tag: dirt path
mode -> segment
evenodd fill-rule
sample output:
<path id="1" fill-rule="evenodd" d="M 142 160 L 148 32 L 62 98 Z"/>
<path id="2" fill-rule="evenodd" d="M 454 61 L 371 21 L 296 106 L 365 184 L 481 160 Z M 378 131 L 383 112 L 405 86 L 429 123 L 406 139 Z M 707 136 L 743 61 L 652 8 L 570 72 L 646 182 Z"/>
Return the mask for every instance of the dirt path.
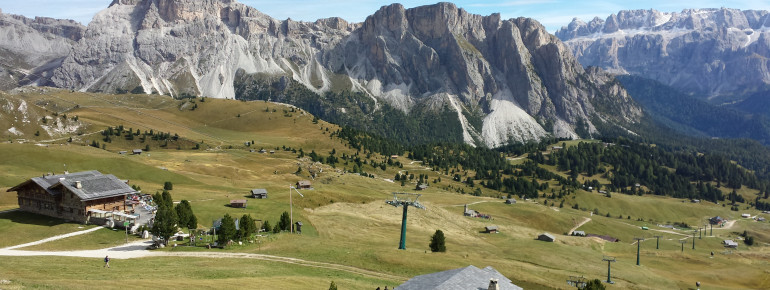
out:
<path id="1" fill-rule="evenodd" d="M 585 219 L 578 224 L 569 230 L 568 235 L 572 235 L 573 232 L 580 227 L 592 220 L 591 218 L 583 218 Z"/>
<path id="2" fill-rule="evenodd" d="M 37 241 L 32 242 L 18 245 L 4 248 L 0 250 L 11 250 L 30 246 L 37 245 L 52 241 L 66 238 L 79 235 L 85 234 L 99 230 L 104 227 L 96 227 L 91 229 L 64 234 L 44 239 Z"/>
<path id="3" fill-rule="evenodd" d="M 396 281 L 407 281 L 406 277 L 382 273 L 366 269 L 350 266 L 330 263 L 311 261 L 302 259 L 272 255 L 213 251 L 187 252 L 161 251 L 151 251 L 146 249 L 153 241 L 138 241 L 119 246 L 96 250 L 66 251 L 32 251 L 16 250 L 14 249 L 32 245 L 32 243 L 0 249 L 0 256 L 57 256 L 72 257 L 95 258 L 102 258 L 106 256 L 117 259 L 127 259 L 151 257 L 195 257 L 218 258 L 241 258 L 293 264 L 302 266 L 326 269 L 332 269 L 383 280 Z M 52 237 L 38 242 L 49 241 L 57 237 Z M 70 234 L 82 234 L 87 231 L 80 231 Z M 93 231 L 103 228 L 102 227 L 86 230 Z"/>
<path id="4" fill-rule="evenodd" d="M 492 201 L 482 200 L 484 201 L 478 201 L 466 204 L 452 205 L 450 206 L 457 207 L 468 205 L 468 206 L 481 203 L 490 202 Z"/>

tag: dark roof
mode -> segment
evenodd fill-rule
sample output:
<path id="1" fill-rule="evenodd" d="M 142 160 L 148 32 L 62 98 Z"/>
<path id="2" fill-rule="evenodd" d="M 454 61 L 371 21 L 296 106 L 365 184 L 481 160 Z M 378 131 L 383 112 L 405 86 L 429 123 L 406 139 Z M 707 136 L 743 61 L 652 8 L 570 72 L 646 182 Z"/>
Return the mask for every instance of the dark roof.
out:
<path id="1" fill-rule="evenodd" d="M 69 191 L 76 194 L 82 200 L 90 200 L 125 195 L 137 192 L 136 191 L 113 175 L 94 175 L 96 176 L 84 177 L 77 177 L 75 178 L 69 177 L 53 186 L 50 189 L 54 190 L 63 187 Z M 81 188 L 77 188 L 76 184 L 79 180 L 81 184 Z"/>
<path id="2" fill-rule="evenodd" d="M 82 200 L 89 200 L 135 193 L 136 191 L 113 175 L 106 175 L 94 170 L 67 174 L 53 175 L 32 178 L 8 190 L 9 191 L 16 191 L 21 187 L 33 183 L 44 189 L 51 195 L 57 195 L 61 193 L 61 189 L 65 188 L 69 191 L 76 194 Z M 81 184 L 81 188 L 75 187 L 78 180 Z"/>
<path id="3" fill-rule="evenodd" d="M 510 280 L 491 267 L 480 269 L 472 265 L 466 267 L 429 274 L 417 276 L 400 285 L 395 289 L 402 290 L 427 290 L 434 289 L 451 290 L 488 289 L 490 279 L 498 279 L 499 290 L 518 290 L 522 288 L 512 284 Z"/>
<path id="4" fill-rule="evenodd" d="M 555 238 L 552 234 L 548 233 L 544 233 L 538 236 L 540 237 L 538 238 L 543 239 L 541 238 L 546 237 L 551 240 L 555 240 Z"/>
<path id="5" fill-rule="evenodd" d="M 251 192 L 253 194 L 267 194 L 267 190 L 265 189 L 252 189 Z"/>

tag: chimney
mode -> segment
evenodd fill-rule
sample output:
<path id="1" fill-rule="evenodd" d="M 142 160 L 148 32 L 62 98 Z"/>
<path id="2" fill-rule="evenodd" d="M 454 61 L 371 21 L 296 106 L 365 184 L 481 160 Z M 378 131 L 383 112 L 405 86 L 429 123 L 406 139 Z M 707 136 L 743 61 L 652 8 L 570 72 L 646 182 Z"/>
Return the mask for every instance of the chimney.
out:
<path id="1" fill-rule="evenodd" d="M 489 282 L 488 290 L 500 290 L 499 286 L 498 285 L 498 280 L 496 279 L 490 279 L 490 284 Z"/>
<path id="2" fill-rule="evenodd" d="M 81 181 L 75 181 L 75 187 L 78 189 L 82 189 L 82 185 Z"/>

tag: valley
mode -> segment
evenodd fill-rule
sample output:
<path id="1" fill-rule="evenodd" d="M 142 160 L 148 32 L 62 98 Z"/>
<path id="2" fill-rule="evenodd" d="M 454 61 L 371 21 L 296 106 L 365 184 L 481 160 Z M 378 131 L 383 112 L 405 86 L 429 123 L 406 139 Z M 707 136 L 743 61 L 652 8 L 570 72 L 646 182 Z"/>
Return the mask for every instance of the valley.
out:
<path id="1" fill-rule="evenodd" d="M 305 197 L 292 196 L 294 220 L 303 221 L 302 234 L 266 233 L 221 249 L 188 246 L 186 241 L 178 241 L 179 246 L 149 251 L 136 246 L 137 257 L 115 255 L 112 269 L 101 269 L 101 256 L 124 244 L 125 233 L 105 229 L 23 248 L 14 251 L 96 251 L 89 255 L 4 256 L 0 268 L 0 279 L 9 281 L 3 288 L 54 287 L 192 287 L 273 289 L 279 287 L 290 289 L 326 287 L 333 280 L 341 289 L 392 288 L 417 275 L 474 265 L 480 268 L 491 266 L 523 288 L 568 288 L 565 279 L 575 276 L 604 280 L 607 274 L 603 256 L 615 256 L 619 262 L 612 264 L 612 287 L 637 289 L 690 288 L 697 280 L 712 289 L 767 288 L 767 265 L 770 260 L 770 224 L 741 216 L 768 216 L 750 205 L 762 191 L 743 185 L 736 191 L 746 201 L 730 204 L 730 200 L 692 202 L 690 198 L 675 198 L 661 194 L 623 194 L 618 187 L 608 196 L 583 185 L 595 179 L 606 190 L 613 180 L 600 174 L 573 173 L 544 161 L 535 166 L 563 179 L 575 178 L 577 186 L 562 185 L 542 172 L 518 176 L 533 160 L 566 154 L 574 148 L 603 143 L 597 140 L 556 141 L 538 146 L 495 153 L 514 168 L 500 178 L 519 177 L 549 185 L 527 198 L 524 191 L 514 192 L 515 204 L 505 204 L 508 188 L 492 189 L 491 178 L 473 179 L 480 173 L 470 169 L 491 164 L 441 165 L 442 160 L 423 158 L 423 154 L 486 154 L 484 149 L 427 146 L 403 147 L 396 158 L 377 152 L 394 149 L 372 147 L 363 134 L 354 147 L 340 128 L 296 107 L 271 102 L 194 98 L 178 99 L 155 95 L 85 93 L 44 87 L 27 87 L 0 94 L 0 126 L 5 136 L 0 148 L 0 211 L 18 208 L 15 193 L 5 190 L 37 175 L 94 170 L 119 176 L 149 194 L 163 190 L 164 182 L 173 182 L 173 201 L 188 200 L 197 216 L 199 229 L 210 228 L 212 222 L 227 213 L 236 218 L 246 214 L 275 225 L 282 212 L 289 211 L 289 186 L 301 180 L 311 180 L 313 190 L 300 190 Z M 0 212 L 0 247 L 10 247 L 58 235 L 94 228 L 22 212 Z M 402 209 L 385 204 L 394 192 L 416 192 L 426 210 L 410 208 L 405 250 L 397 250 Z M 432 253 L 427 244 L 436 229 L 445 232 L 447 253 Z M 693 231 L 716 215 L 731 220 L 724 228 L 716 226 L 693 238 Z M 566 236 L 572 229 L 619 239 L 613 243 L 598 237 Z M 264 188 L 270 193 L 267 199 L 247 198 L 253 188 Z M 462 206 L 466 206 L 493 219 L 464 217 Z M 641 265 L 637 267 L 635 237 L 644 237 L 641 247 Z M 754 246 L 746 246 L 739 235 L 746 231 L 755 238 Z M 721 242 L 728 239 L 739 241 L 738 249 L 727 250 Z M 232 199 L 248 199 L 246 208 L 229 207 Z M 556 236 L 554 243 L 535 240 L 543 232 Z M 429 183 L 426 190 L 414 190 L 421 176 Z M 485 226 L 498 225 L 499 233 L 483 233 Z M 734 189 L 713 184 L 726 197 Z M 641 184 L 640 189 L 651 192 L 658 183 Z M 629 150 L 617 144 L 602 150 Z M 609 172 L 615 172 L 610 163 L 599 163 Z M 130 154 L 131 150 L 150 148 L 139 155 Z M 129 243 L 145 243 L 132 234 Z M 660 236 L 660 249 L 656 249 L 655 235 Z M 396 175 L 403 176 L 404 182 L 394 180 Z M 324 162 L 312 162 L 313 155 Z M 331 155 L 339 160 L 329 163 Z"/>

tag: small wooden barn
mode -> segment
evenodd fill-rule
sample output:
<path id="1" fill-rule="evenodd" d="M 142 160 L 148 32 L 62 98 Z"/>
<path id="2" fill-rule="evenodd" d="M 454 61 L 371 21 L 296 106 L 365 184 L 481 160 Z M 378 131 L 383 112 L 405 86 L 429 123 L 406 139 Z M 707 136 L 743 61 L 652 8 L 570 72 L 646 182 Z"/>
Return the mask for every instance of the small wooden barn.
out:
<path id="1" fill-rule="evenodd" d="M 234 208 L 246 208 L 247 204 L 247 200 L 231 200 L 230 202 L 230 206 Z"/>
<path id="2" fill-rule="evenodd" d="M 251 192 L 251 197 L 254 198 L 261 199 L 265 199 L 269 196 L 266 194 L 268 194 L 266 189 L 252 189 Z"/>
<path id="3" fill-rule="evenodd" d="M 499 230 L 498 226 L 495 225 L 485 226 L 485 232 L 488 233 L 498 233 L 499 231 Z"/>
<path id="4" fill-rule="evenodd" d="M 307 180 L 301 180 L 296 183 L 296 188 L 301 189 L 310 189 L 312 186 L 311 182 Z"/>
<path id="5" fill-rule="evenodd" d="M 549 242 L 553 242 L 555 241 L 555 237 L 551 234 L 547 233 L 542 233 L 544 234 L 540 234 L 537 239 L 543 241 Z"/>

